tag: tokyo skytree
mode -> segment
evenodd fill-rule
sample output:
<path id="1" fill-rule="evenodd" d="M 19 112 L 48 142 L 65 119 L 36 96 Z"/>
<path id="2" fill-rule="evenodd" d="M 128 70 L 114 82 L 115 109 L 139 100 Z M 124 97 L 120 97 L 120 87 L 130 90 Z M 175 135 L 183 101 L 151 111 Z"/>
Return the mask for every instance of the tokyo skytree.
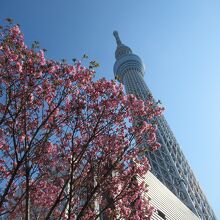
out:
<path id="1" fill-rule="evenodd" d="M 151 165 L 151 171 L 156 178 L 161 182 L 183 203 L 199 218 L 203 220 L 216 220 L 214 213 L 200 187 L 179 145 L 164 116 L 157 117 L 158 130 L 157 133 L 158 142 L 162 145 L 156 152 L 148 152 L 147 155 Z M 134 94 L 138 99 L 146 100 L 149 96 L 152 95 L 144 80 L 145 69 L 142 61 L 138 56 L 134 54 L 130 48 L 122 43 L 116 30 L 113 34 L 116 40 L 117 46 L 115 53 L 116 61 L 114 65 L 114 74 L 116 79 L 124 85 L 127 94 Z"/>

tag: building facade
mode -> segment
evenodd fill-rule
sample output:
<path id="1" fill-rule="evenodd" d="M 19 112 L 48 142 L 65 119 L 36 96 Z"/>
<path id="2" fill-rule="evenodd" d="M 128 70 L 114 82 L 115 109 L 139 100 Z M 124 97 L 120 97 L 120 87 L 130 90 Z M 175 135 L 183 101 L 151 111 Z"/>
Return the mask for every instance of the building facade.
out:
<path id="1" fill-rule="evenodd" d="M 160 149 L 155 152 L 149 152 L 147 155 L 151 165 L 151 171 L 156 178 L 164 185 L 184 204 L 198 217 L 203 220 L 215 220 L 216 218 L 213 211 L 210 206 L 195 177 L 177 141 L 163 115 L 157 118 L 158 129 L 157 133 L 158 141 L 161 145 Z M 145 69 L 141 59 L 136 55 L 132 51 L 130 48 L 122 43 L 118 35 L 117 31 L 114 31 L 114 35 L 116 40 L 117 46 L 115 53 L 116 61 L 114 65 L 114 70 L 115 78 L 124 85 L 127 94 L 134 94 L 139 98 L 145 100 L 151 95 L 152 95 L 144 80 Z"/>
<path id="2" fill-rule="evenodd" d="M 150 204 L 156 209 L 151 219 L 154 220 L 199 220 L 200 218 L 195 214 L 177 197 L 160 181 L 150 172 L 146 172 L 148 173 L 144 176 L 144 179 L 145 183 L 150 186 L 146 195 L 149 199 Z"/>

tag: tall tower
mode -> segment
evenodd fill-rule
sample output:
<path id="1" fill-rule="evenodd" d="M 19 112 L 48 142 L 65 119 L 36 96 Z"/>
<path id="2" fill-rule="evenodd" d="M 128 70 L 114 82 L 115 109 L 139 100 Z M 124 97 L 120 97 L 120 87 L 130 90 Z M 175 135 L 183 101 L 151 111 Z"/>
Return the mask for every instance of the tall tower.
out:
<path id="1" fill-rule="evenodd" d="M 215 220 L 216 218 L 192 171 L 186 159 L 181 150 L 179 145 L 167 123 L 163 115 L 157 119 L 158 127 L 157 136 L 161 145 L 160 149 L 155 152 L 149 152 L 147 155 L 151 165 L 151 172 L 174 194 L 193 212 L 200 218 L 203 220 Z M 117 46 L 115 53 L 116 61 L 114 65 L 114 70 L 115 78 L 124 85 L 127 94 L 133 94 L 141 99 L 146 100 L 149 95 L 152 95 L 143 78 L 145 71 L 144 66 L 140 58 L 132 52 L 130 48 L 122 43 L 116 30 L 113 34 L 116 40 Z"/>

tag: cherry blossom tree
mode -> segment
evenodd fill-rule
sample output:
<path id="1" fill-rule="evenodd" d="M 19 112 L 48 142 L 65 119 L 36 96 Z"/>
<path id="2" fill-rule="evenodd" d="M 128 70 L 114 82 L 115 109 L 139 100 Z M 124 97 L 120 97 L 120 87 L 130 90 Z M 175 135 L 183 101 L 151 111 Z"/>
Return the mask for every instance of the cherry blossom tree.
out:
<path id="1" fill-rule="evenodd" d="M 132 95 L 124 95 L 122 85 L 118 85 L 115 81 L 109 81 L 104 78 L 94 81 L 94 68 L 97 64 L 93 60 L 89 68 L 83 67 L 80 61 L 74 61 L 73 65 L 45 59 L 44 51 L 39 49 L 37 41 L 30 49 L 25 44 L 23 35 L 18 25 L 9 24 L 1 28 L 0 45 L 0 179 L 0 216 L 5 216 L 9 219 L 98 219 L 102 216 L 106 216 L 110 219 L 150 219 L 153 209 L 145 195 L 148 188 L 141 177 L 151 168 L 145 155 L 148 150 L 156 150 L 159 146 L 156 140 L 156 128 L 155 117 L 159 115 L 162 109 L 154 104 L 150 98 L 145 102 Z M 143 133 L 147 141 L 147 146 L 141 144 Z"/>

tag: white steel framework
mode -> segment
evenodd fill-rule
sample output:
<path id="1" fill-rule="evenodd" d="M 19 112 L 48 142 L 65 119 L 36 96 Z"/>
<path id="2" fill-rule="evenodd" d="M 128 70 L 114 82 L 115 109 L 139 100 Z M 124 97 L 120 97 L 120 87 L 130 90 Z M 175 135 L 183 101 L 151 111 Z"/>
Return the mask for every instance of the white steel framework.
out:
<path id="1" fill-rule="evenodd" d="M 214 214 L 191 169 L 184 155 L 167 122 L 163 115 L 157 119 L 158 127 L 158 140 L 161 144 L 161 148 L 153 153 L 147 153 L 152 167 L 151 172 L 173 193 L 190 209 L 203 220 L 215 220 L 216 218 Z M 133 54 L 130 48 L 122 43 L 118 35 L 117 31 L 114 31 L 114 35 L 117 43 L 117 47 L 115 54 L 116 61 L 114 65 L 114 71 L 115 77 L 119 82 L 123 83 L 127 94 L 134 94 L 139 98 L 145 100 L 151 95 L 152 95 L 143 78 L 145 73 L 144 66 L 141 60 L 137 55 Z"/>

